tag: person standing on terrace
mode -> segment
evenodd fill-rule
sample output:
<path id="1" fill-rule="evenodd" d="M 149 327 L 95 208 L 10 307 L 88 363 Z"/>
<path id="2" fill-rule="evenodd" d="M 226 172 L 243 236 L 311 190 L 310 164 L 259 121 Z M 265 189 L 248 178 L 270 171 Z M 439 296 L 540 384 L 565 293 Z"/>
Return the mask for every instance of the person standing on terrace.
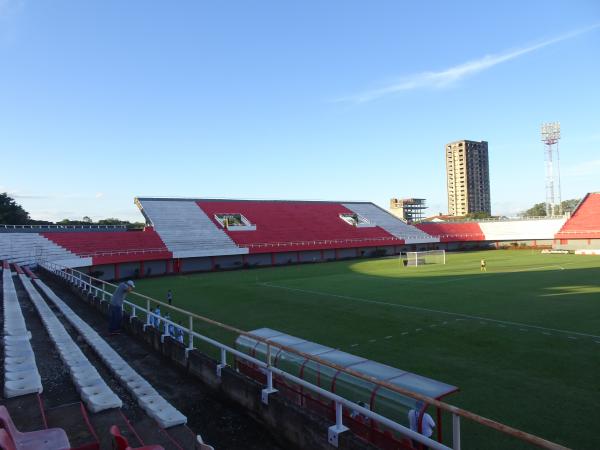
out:
<path id="1" fill-rule="evenodd" d="M 109 333 L 112 335 L 119 334 L 120 332 L 122 317 L 123 303 L 127 294 L 135 288 L 135 284 L 131 279 L 126 282 L 121 282 L 111 297 L 109 309 Z"/>

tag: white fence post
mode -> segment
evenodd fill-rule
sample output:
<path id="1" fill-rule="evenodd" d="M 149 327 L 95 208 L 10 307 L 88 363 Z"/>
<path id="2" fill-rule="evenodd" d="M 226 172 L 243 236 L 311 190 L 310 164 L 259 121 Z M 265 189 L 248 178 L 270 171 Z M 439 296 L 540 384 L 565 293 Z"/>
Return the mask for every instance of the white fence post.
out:
<path id="1" fill-rule="evenodd" d="M 186 350 L 186 357 L 188 352 L 194 349 L 193 324 L 193 316 L 189 315 L 189 326 L 188 331 L 189 329 L 188 340 L 188 347 Z"/>
<path id="2" fill-rule="evenodd" d="M 328 428 L 328 441 L 333 447 L 338 447 L 338 439 L 340 434 L 348 430 L 349 428 L 343 425 L 343 405 L 338 401 L 335 402 L 336 414 L 336 424 Z"/>
<path id="3" fill-rule="evenodd" d="M 218 364 L 216 369 L 216 373 L 218 377 L 221 377 L 221 369 L 227 366 L 227 358 L 226 349 L 221 347 L 220 352 L 220 364 Z"/>
<path id="4" fill-rule="evenodd" d="M 261 402 L 268 405 L 268 399 L 270 395 L 278 391 L 273 387 L 273 383 L 271 367 L 271 345 L 267 343 L 267 350 L 266 361 L 267 365 L 266 369 L 267 383 L 267 387 L 261 391 Z"/>
<path id="5" fill-rule="evenodd" d="M 453 427 L 453 450 L 460 450 L 461 448 L 460 424 L 460 418 L 457 414 L 453 413 L 452 419 Z"/>

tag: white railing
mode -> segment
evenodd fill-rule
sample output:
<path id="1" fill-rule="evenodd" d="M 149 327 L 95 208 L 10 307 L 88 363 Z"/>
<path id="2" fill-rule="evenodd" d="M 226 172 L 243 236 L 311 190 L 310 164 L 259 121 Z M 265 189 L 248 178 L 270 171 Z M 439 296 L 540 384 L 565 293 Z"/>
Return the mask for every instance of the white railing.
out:
<path id="1" fill-rule="evenodd" d="M 79 230 L 83 229 L 100 230 L 109 230 L 113 231 L 119 229 L 127 229 L 126 225 L 96 225 L 92 224 L 88 225 L 62 225 L 58 224 L 48 225 L 10 225 L 2 224 L 0 227 L 0 232 L 4 230 L 35 230 L 39 229 L 44 230 Z"/>
<path id="2" fill-rule="evenodd" d="M 572 230 L 560 231 L 555 234 L 560 235 L 574 235 L 574 236 L 586 234 L 594 234 L 598 233 L 600 236 L 600 229 L 595 230 L 591 229 L 592 230 Z"/>
<path id="3" fill-rule="evenodd" d="M 362 243 L 366 244 L 374 242 L 382 243 L 391 241 L 398 244 L 391 244 L 394 245 L 401 245 L 404 243 L 399 241 L 403 241 L 407 238 L 411 238 L 415 236 L 406 236 L 405 238 L 391 237 L 355 238 L 322 240 L 295 241 L 277 242 L 253 243 L 239 244 L 240 247 L 254 248 L 277 247 L 304 246 L 329 245 L 340 244 L 349 244 Z"/>
<path id="4" fill-rule="evenodd" d="M 174 321 L 153 313 L 150 304 L 157 304 L 188 317 L 188 325 L 185 331 L 188 335 L 188 342 L 186 353 L 194 349 L 194 338 L 196 338 L 220 350 L 220 362 L 217 366 L 217 376 L 221 376 L 221 369 L 227 366 L 227 353 L 231 354 L 263 369 L 266 373 L 267 385 L 262 391 L 262 402 L 268 404 L 269 395 L 277 392 L 273 385 L 273 374 L 280 376 L 334 402 L 336 411 L 336 423 L 328 428 L 328 438 L 330 443 L 337 447 L 337 436 L 348 429 L 343 423 L 343 407 L 355 411 L 411 439 L 436 450 L 461 450 L 460 418 L 462 417 L 512 437 L 544 449 L 557 450 L 570 450 L 560 445 L 432 398 L 365 375 L 287 346 L 279 344 L 236 328 L 170 305 L 142 294 L 132 293 L 143 301 L 145 307 L 126 300 L 123 302 L 132 309 L 130 320 L 140 311 L 146 315 L 146 324 L 144 329 L 151 324 L 151 319 L 155 318 L 175 327 L 183 327 Z M 452 448 L 424 436 L 392 420 L 273 366 L 271 360 L 273 347 L 295 354 L 301 357 L 326 366 L 405 396 L 418 400 L 452 414 Z M 227 331 L 251 338 L 266 345 L 266 363 L 238 350 L 194 331 L 194 319 L 206 324 L 213 325 Z M 46 262 L 40 264 L 46 269 L 97 298 L 107 302 L 112 293 L 106 288 L 118 286 L 103 280 L 97 279 L 76 270 L 52 263 Z"/>
<path id="5" fill-rule="evenodd" d="M 434 222 L 423 220 L 417 223 L 458 223 L 481 222 L 495 222 L 516 221 L 539 220 L 550 220 L 563 219 L 567 216 L 563 215 L 554 215 L 552 216 L 536 216 L 502 217 L 475 218 L 447 218 L 442 221 L 444 222 Z"/>
<path id="6" fill-rule="evenodd" d="M 83 257 L 106 256 L 122 255 L 146 253 L 156 253 L 160 252 L 165 253 L 171 253 L 166 247 L 163 248 L 157 248 L 135 249 L 115 250 L 111 250 L 92 252 L 80 252 L 76 253 L 78 256 Z"/>

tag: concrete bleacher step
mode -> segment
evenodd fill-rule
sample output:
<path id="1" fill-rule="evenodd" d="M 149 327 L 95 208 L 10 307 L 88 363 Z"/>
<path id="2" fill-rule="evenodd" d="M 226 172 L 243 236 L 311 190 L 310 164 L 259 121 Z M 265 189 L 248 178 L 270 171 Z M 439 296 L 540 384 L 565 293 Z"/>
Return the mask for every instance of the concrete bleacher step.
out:
<path id="1" fill-rule="evenodd" d="M 166 449 L 194 449 L 194 440 L 189 437 L 195 437 L 189 428 L 183 425 L 176 426 L 165 430 L 161 428 L 151 419 L 147 417 L 133 424 L 132 424 L 136 432 L 145 444 L 156 444 L 161 445 Z"/>
<path id="2" fill-rule="evenodd" d="M 439 238 L 433 237 L 422 231 L 412 226 L 405 223 L 391 214 L 387 211 L 371 203 L 346 203 L 342 205 L 355 213 L 357 213 L 383 229 L 397 238 L 404 239 L 407 244 L 418 243 L 439 242 Z"/>
<path id="3" fill-rule="evenodd" d="M 102 449 L 112 449 L 112 438 L 109 432 L 111 426 L 117 425 L 121 431 L 122 435 L 126 437 L 131 445 L 135 448 L 143 446 L 143 441 L 138 440 L 136 433 L 137 433 L 131 424 L 131 421 L 123 414 L 121 410 L 107 410 L 99 413 L 90 415 L 89 420 L 96 432 Z"/>
<path id="4" fill-rule="evenodd" d="M 13 262 L 21 264 L 32 264 L 39 258 L 50 260 L 80 260 L 81 258 L 60 246 L 47 239 L 39 233 L 0 233 L 0 259 L 4 259 Z"/>
<path id="5" fill-rule="evenodd" d="M 43 389 L 33 350 L 30 342 L 31 332 L 27 329 L 10 268 L 3 263 L 2 275 L 4 336 L 3 340 L 4 346 L 4 397 L 9 398 L 36 393 L 41 393 Z"/>
<path id="6" fill-rule="evenodd" d="M 188 200 L 181 200 L 177 201 L 154 199 L 138 199 L 144 213 L 151 221 L 154 228 L 168 248 L 172 252 L 174 257 L 185 257 L 240 254 L 248 253 L 247 249 L 238 247 L 224 231 L 218 228 L 194 201 Z"/>
<path id="7" fill-rule="evenodd" d="M 61 359 L 70 372 L 71 378 L 81 398 L 91 412 L 96 412 L 112 408 L 119 408 L 123 405 L 119 397 L 111 390 L 100 376 L 94 367 L 71 337 L 64 327 L 25 274 L 20 274 L 20 280 L 31 301 L 34 305 L 46 329 L 58 352 Z"/>
<path id="8" fill-rule="evenodd" d="M 81 335 L 113 374 L 136 400 L 139 405 L 144 411 L 164 428 L 187 423 L 187 418 L 162 397 L 145 379 L 129 366 L 127 362 L 90 326 L 83 320 L 44 283 L 38 279 L 34 279 L 37 285 L 51 302 L 59 309 L 66 319 Z M 93 386 L 89 389 L 84 389 L 83 393 L 93 392 Z M 92 375 L 85 374 L 86 377 L 96 378 Z"/>
<path id="9" fill-rule="evenodd" d="M 23 396 L 2 400 L 2 404 L 7 408 L 14 422 L 19 425 L 19 430 L 23 432 L 29 432 L 39 430 L 45 428 L 44 417 L 42 407 L 42 403 L 38 394 L 29 394 Z"/>
<path id="10" fill-rule="evenodd" d="M 180 425 L 164 430 L 151 418 L 143 414 L 137 414 L 133 411 L 129 411 L 133 416 L 126 415 L 122 410 L 108 410 L 99 413 L 90 415 L 89 419 L 98 436 L 100 442 L 101 448 L 111 448 L 112 439 L 107 431 L 113 425 L 117 425 L 121 433 L 129 442 L 132 447 L 140 447 L 144 445 L 155 444 L 162 445 L 166 450 L 195 449 L 195 435 L 186 425 Z"/>
<path id="11" fill-rule="evenodd" d="M 81 448 L 90 449 L 99 447 L 99 443 L 98 434 L 100 430 L 95 429 L 89 425 L 89 418 L 82 404 L 80 402 L 50 408 L 45 410 L 46 419 L 49 428 L 60 428 L 64 430 L 68 437 L 72 448 Z"/>

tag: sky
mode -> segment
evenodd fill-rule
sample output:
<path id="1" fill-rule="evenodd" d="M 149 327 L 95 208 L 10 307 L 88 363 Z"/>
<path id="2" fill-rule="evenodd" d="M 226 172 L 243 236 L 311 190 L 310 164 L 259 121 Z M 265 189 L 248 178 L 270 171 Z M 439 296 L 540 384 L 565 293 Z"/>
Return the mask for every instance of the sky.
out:
<path id="1" fill-rule="evenodd" d="M 544 149 L 539 136 L 542 122 L 561 122 L 560 154 L 562 199 L 580 198 L 589 191 L 600 191 L 600 2 L 594 0 L 493 2 L 310 0 L 297 2 L 267 1 L 234 1 L 0 0 L 0 192 L 7 192 L 35 218 L 49 220 L 116 217 L 128 220 L 143 220 L 133 201 L 135 196 L 357 201 L 371 201 L 387 208 L 391 197 L 426 197 L 431 215 L 447 211 L 444 144 L 458 139 L 485 140 L 489 143 L 492 213 L 511 215 L 545 200 Z"/>

